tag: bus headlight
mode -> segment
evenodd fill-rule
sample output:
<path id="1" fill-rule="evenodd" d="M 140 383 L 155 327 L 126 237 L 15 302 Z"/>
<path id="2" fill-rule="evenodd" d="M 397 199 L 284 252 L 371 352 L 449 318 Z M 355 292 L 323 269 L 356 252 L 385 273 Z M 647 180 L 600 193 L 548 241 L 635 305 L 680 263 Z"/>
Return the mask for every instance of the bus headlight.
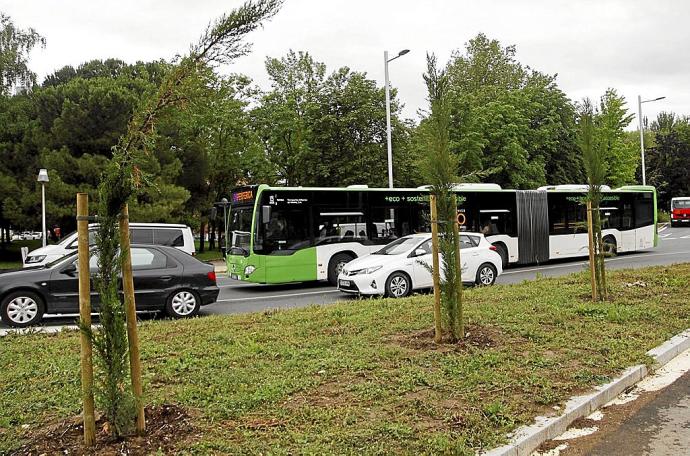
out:
<path id="1" fill-rule="evenodd" d="M 244 272 L 245 276 L 249 276 L 250 275 L 255 271 L 256 267 L 252 265 L 249 265 L 245 267 Z"/>

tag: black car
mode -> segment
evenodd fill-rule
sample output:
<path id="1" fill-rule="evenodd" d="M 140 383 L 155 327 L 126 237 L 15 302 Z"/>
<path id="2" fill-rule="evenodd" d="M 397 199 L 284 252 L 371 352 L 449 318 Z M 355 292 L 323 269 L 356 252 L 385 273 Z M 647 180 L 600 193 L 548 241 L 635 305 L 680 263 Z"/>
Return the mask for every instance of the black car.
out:
<path id="1" fill-rule="evenodd" d="M 156 311 L 163 310 L 172 317 L 181 318 L 194 316 L 202 305 L 214 303 L 219 293 L 213 266 L 200 261 L 188 254 L 172 247 L 145 245 L 134 245 L 130 248 L 134 282 L 136 307 L 138 311 Z M 45 313 L 52 314 L 79 313 L 79 299 L 77 252 L 40 268 L 0 272 L 0 316 L 3 322 L 13 327 L 25 327 L 38 323 Z M 94 311 L 98 311 L 99 297 L 95 291 L 92 279 L 91 290 L 91 304 Z M 90 264 L 92 278 L 97 270 L 97 258 L 92 254 Z"/>

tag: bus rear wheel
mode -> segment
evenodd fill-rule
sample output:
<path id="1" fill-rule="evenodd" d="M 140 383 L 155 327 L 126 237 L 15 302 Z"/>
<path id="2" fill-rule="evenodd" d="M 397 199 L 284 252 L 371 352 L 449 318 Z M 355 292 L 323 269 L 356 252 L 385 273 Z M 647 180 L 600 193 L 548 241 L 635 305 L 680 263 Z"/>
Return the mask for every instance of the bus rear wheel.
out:
<path id="1" fill-rule="evenodd" d="M 328 280 L 331 285 L 336 286 L 337 284 L 338 276 L 346 264 L 354 259 L 352 255 L 345 253 L 338 253 L 332 257 L 329 263 L 328 272 Z"/>
<path id="2" fill-rule="evenodd" d="M 616 256 L 617 252 L 617 246 L 616 239 L 612 236 L 607 236 L 603 238 L 603 249 L 605 256 L 610 256 L 608 257 Z"/>
<path id="3" fill-rule="evenodd" d="M 496 252 L 500 255 L 502 263 L 502 268 L 505 269 L 508 265 L 508 252 L 506 246 L 502 243 L 499 242 L 492 245 L 496 248 Z"/>

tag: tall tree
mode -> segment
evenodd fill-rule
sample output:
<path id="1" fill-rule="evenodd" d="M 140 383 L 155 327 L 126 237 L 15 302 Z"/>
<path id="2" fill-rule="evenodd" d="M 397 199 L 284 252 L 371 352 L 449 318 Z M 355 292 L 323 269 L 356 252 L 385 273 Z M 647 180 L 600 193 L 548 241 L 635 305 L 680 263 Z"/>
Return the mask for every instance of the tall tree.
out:
<path id="1" fill-rule="evenodd" d="M 291 51 L 282 59 L 267 59 L 266 65 L 273 88 L 261 97 L 258 107 L 251 113 L 270 161 L 275 167 L 275 181 L 287 185 L 317 185 L 340 186 L 356 183 L 380 186 L 386 184 L 385 107 L 385 92 L 364 74 L 343 67 L 326 76 L 326 67 L 307 53 Z M 410 126 L 399 120 L 400 108 L 393 90 L 392 109 L 394 175 L 398 185 L 408 183 L 415 172 L 410 168 L 409 143 Z"/>
<path id="2" fill-rule="evenodd" d="M 446 68 L 450 82 L 451 124 L 450 129 L 451 149 L 458 157 L 463 174 L 517 188 L 532 188 L 539 185 L 575 182 L 584 179 L 581 157 L 577 150 L 573 106 L 557 85 L 554 76 L 546 75 L 522 65 L 515 58 L 516 46 L 504 46 L 480 33 L 467 43 L 464 53 L 456 50 Z"/>
<path id="3" fill-rule="evenodd" d="M 423 75 L 427 87 L 430 112 L 428 120 L 428 128 L 424 130 L 427 147 L 427 153 L 421 164 L 421 172 L 431 187 L 430 192 L 435 198 L 437 220 L 431 220 L 438 225 L 438 241 L 442 258 L 443 279 L 440 286 L 441 301 L 446 312 L 446 322 L 452 342 L 464 338 L 464 323 L 462 319 L 461 282 L 458 257 L 460 255 L 459 238 L 455 222 L 457 215 L 456 199 L 453 193 L 453 184 L 457 181 L 458 157 L 451 153 L 449 131 L 451 119 L 451 109 L 449 99 L 449 82 L 448 75 L 437 67 L 437 61 L 434 55 L 427 55 L 427 73 Z M 432 271 L 437 275 L 441 271 Z"/>
<path id="4" fill-rule="evenodd" d="M 44 47 L 46 42 L 44 38 L 32 28 L 22 29 L 16 27 L 10 17 L 0 12 L 0 96 L 7 96 L 17 84 L 30 88 L 36 81 L 36 75 L 28 68 L 28 56 L 31 50 L 36 46 Z"/>
<path id="5" fill-rule="evenodd" d="M 639 141 L 634 141 L 624 130 L 634 118 L 634 114 L 628 113 L 624 97 L 620 96 L 615 89 L 609 88 L 600 99 L 599 111 L 596 116 L 597 127 L 596 132 L 598 141 L 604 149 L 603 159 L 607 164 L 607 171 L 603 181 L 612 186 L 617 187 L 635 182 L 635 172 L 640 163 L 639 150 Z"/>
<path id="6" fill-rule="evenodd" d="M 184 107 L 196 94 L 199 71 L 215 64 L 229 63 L 237 57 L 248 53 L 248 48 L 244 41 L 246 35 L 277 12 L 281 4 L 279 0 L 258 0 L 254 2 L 249 1 L 227 15 L 222 16 L 207 28 L 197 44 L 193 45 L 189 55 L 181 59 L 174 69 L 168 73 L 154 96 L 144 102 L 141 108 L 136 110 L 126 132 L 113 149 L 113 156 L 106 169 L 99 190 L 97 245 L 99 256 L 99 270 L 96 282 L 96 288 L 101 298 L 100 311 L 102 329 L 94 331 L 84 328 L 93 340 L 105 373 L 101 397 L 107 418 L 110 422 L 114 436 L 122 435 L 132 422 L 131 391 L 125 386 L 127 376 L 125 367 L 128 353 L 125 332 L 125 310 L 118 292 L 118 273 L 121 269 L 119 258 L 127 261 L 129 251 L 119 255 L 120 244 L 118 225 L 122 216 L 126 214 L 127 203 L 149 183 L 148 177 L 141 167 L 154 145 L 156 126 L 162 113 L 170 109 Z"/>
<path id="7" fill-rule="evenodd" d="M 659 199 L 659 207 L 668 209 L 672 197 L 690 195 L 690 117 L 679 117 L 671 113 L 660 113 L 651 126 L 654 136 L 654 146 L 646 151 L 646 159 L 648 182 L 657 188 Z"/>
<path id="8" fill-rule="evenodd" d="M 604 112 L 597 113 L 593 107 L 591 101 L 587 99 L 582 104 L 580 115 L 579 147 L 582 153 L 586 171 L 589 189 L 587 196 L 589 229 L 589 242 L 591 269 L 593 274 L 592 281 L 592 299 L 597 300 L 607 300 L 607 295 L 604 256 L 600 210 L 600 204 L 602 200 L 602 187 L 609 169 L 607 161 L 607 154 L 610 150 L 608 140 L 610 136 L 607 131 L 608 125 Z"/>

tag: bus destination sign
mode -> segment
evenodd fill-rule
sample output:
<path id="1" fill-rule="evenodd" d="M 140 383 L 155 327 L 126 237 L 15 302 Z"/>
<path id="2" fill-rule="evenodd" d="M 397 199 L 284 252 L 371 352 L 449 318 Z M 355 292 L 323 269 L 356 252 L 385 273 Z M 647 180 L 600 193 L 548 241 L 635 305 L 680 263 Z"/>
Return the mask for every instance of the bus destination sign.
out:
<path id="1" fill-rule="evenodd" d="M 245 203 L 250 202 L 254 199 L 254 195 L 252 190 L 243 190 L 245 191 L 240 191 L 232 193 L 232 203 Z"/>

